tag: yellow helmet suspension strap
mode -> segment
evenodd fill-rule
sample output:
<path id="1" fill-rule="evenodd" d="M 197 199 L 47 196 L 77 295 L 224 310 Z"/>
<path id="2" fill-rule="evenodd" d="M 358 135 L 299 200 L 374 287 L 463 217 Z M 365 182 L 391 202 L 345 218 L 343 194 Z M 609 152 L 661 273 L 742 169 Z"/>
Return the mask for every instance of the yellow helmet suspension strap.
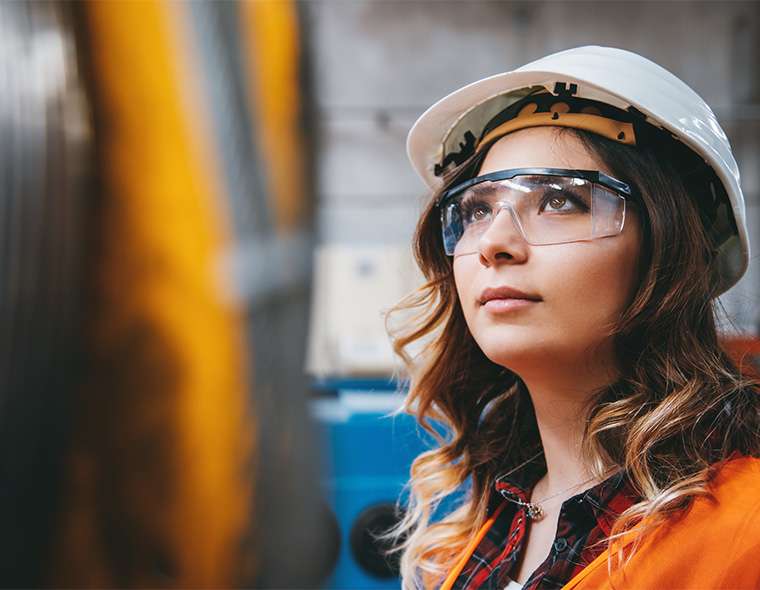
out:
<path id="1" fill-rule="evenodd" d="M 540 109 L 538 101 L 530 101 L 521 108 L 517 116 L 504 122 L 487 132 L 478 143 L 475 152 L 480 152 L 482 148 L 490 144 L 497 139 L 520 129 L 543 126 L 557 126 L 588 130 L 612 140 L 629 145 L 636 145 L 636 138 L 633 123 L 619 121 L 602 115 L 600 110 L 592 106 L 583 106 L 579 112 L 572 112 L 573 102 L 560 99 L 549 106 L 549 110 L 544 112 L 536 112 Z"/>

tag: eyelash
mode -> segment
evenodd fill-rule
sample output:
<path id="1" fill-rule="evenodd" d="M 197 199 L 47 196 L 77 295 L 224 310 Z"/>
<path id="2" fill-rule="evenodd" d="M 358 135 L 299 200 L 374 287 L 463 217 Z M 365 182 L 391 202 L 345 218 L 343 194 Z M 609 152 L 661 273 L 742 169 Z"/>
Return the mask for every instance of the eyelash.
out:
<path id="1" fill-rule="evenodd" d="M 550 200 L 557 197 L 564 198 L 571 202 L 581 209 L 584 213 L 589 210 L 589 205 L 578 195 L 569 191 L 558 192 L 549 193 L 545 196 L 541 204 L 541 211 L 543 211 Z"/>

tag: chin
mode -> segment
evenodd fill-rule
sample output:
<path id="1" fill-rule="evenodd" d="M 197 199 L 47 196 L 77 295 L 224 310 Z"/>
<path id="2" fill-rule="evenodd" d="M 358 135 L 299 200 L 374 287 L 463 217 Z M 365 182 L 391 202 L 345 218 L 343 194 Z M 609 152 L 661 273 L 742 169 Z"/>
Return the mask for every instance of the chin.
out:
<path id="1" fill-rule="evenodd" d="M 490 361 L 519 374 L 520 369 L 538 364 L 546 365 L 549 359 L 553 358 L 554 352 L 547 346 L 545 342 L 534 338 L 528 340 L 515 338 L 507 340 L 503 339 L 496 341 L 488 340 L 484 342 L 478 342 L 481 349 Z"/>

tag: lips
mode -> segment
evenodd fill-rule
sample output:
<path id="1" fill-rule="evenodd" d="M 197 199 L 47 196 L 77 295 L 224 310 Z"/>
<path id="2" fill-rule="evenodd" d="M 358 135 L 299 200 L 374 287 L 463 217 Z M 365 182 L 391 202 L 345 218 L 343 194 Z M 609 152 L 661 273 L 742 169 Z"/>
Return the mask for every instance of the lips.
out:
<path id="1" fill-rule="evenodd" d="M 536 302 L 542 300 L 540 296 L 533 294 L 524 292 L 518 289 L 506 286 L 500 286 L 502 287 L 490 288 L 486 288 L 481 294 L 479 298 L 480 305 L 484 305 L 493 300 L 520 300 Z"/>

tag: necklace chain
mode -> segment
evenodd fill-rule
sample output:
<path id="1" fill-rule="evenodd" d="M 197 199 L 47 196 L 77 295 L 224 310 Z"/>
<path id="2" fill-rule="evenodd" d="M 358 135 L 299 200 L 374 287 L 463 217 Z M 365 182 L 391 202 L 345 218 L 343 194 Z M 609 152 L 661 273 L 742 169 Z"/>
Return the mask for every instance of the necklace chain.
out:
<path id="1" fill-rule="evenodd" d="M 526 460 L 516 467 L 505 473 L 497 477 L 495 481 L 497 483 L 501 482 L 501 480 L 524 466 L 537 458 L 544 453 L 542 449 L 535 455 Z"/>
<path id="2" fill-rule="evenodd" d="M 582 482 L 575 484 L 552 495 L 533 502 L 525 502 L 517 498 L 512 497 L 512 493 L 506 490 L 500 490 L 501 495 L 507 500 L 526 508 L 528 517 L 533 520 L 540 520 L 545 515 L 542 504 L 575 488 L 585 485 L 595 479 L 595 476 L 594 476 Z M 525 461 L 508 472 L 496 478 L 496 482 L 499 483 L 507 476 L 539 457 L 544 452 L 539 450 L 539 453 Z"/>
<path id="3" fill-rule="evenodd" d="M 533 503 L 538 504 L 543 503 L 548 500 L 552 499 L 568 491 L 573 489 L 584 485 L 590 482 L 596 478 L 593 476 L 588 479 L 582 482 L 573 485 L 550 496 L 541 499 Z"/>

